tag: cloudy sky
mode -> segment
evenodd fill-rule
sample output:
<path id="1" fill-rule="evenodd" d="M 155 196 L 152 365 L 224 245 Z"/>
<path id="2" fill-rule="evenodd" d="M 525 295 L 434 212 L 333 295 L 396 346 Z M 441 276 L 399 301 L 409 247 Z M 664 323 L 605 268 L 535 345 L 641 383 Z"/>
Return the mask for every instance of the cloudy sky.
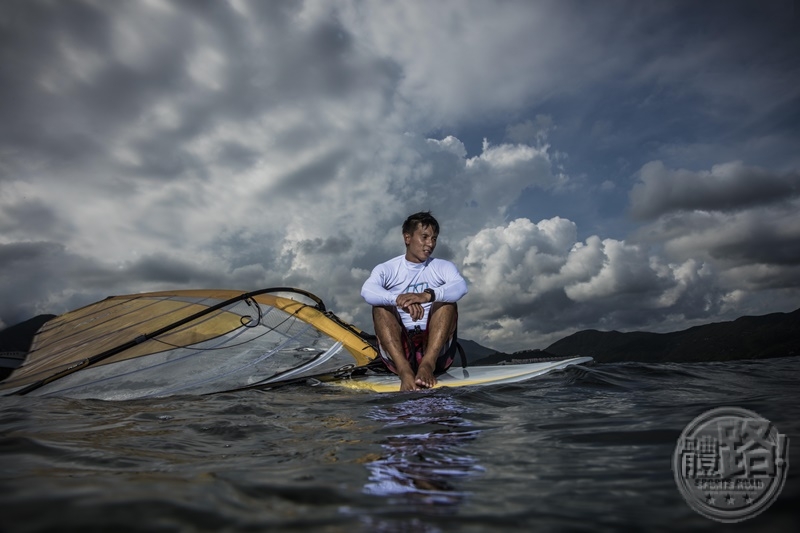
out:
<path id="1" fill-rule="evenodd" d="M 580 329 L 669 331 L 740 316 L 790 311 L 800 307 L 800 17 L 796 0 L 748 1 L 402 1 L 58 1 L 6 0 L 0 10 L 0 328 L 45 312 L 60 313 L 110 295 L 175 288 L 253 289 L 291 285 L 318 293 L 339 316 L 371 330 L 369 307 L 359 298 L 360 287 L 375 263 L 403 253 L 400 224 L 412 211 L 431 210 L 443 226 L 435 256 L 454 260 L 468 280 L 470 292 L 460 304 L 460 335 L 503 351 L 542 347 Z"/>

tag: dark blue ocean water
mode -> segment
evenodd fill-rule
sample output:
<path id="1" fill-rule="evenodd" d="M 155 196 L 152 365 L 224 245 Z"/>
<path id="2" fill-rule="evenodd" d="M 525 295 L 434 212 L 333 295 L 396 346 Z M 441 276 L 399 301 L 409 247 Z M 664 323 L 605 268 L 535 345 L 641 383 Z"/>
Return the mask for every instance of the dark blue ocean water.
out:
<path id="1" fill-rule="evenodd" d="M 390 394 L 361 393 L 325 386 L 293 386 L 267 391 L 122 402 L 19 397 L 0 397 L 0 530 L 10 532 L 51 531 L 481 531 L 800 531 L 800 454 L 800 357 L 773 360 L 684 364 L 597 364 L 569 369 L 514 385 Z M 789 474 L 781 495 L 769 509 L 745 522 L 726 525 L 704 518 L 690 508 L 677 489 L 670 466 L 679 435 L 692 419 L 711 408 L 734 405 L 756 411 L 789 437 Z"/>

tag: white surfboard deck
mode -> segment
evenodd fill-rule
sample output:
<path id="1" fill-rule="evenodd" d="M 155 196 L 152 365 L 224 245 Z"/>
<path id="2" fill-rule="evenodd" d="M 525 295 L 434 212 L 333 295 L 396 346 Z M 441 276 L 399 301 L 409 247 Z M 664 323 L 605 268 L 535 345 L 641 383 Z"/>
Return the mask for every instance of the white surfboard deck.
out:
<path id="1" fill-rule="evenodd" d="M 445 387 L 478 386 L 513 383 L 525 380 L 573 365 L 594 361 L 592 357 L 575 357 L 569 359 L 531 363 L 502 365 L 478 366 L 463 368 L 455 364 L 446 372 L 437 376 L 437 383 L 434 388 Z M 372 375 L 354 376 L 347 379 L 330 382 L 330 384 L 350 389 L 377 392 L 398 392 L 400 387 L 400 380 L 395 374 L 373 374 Z"/>

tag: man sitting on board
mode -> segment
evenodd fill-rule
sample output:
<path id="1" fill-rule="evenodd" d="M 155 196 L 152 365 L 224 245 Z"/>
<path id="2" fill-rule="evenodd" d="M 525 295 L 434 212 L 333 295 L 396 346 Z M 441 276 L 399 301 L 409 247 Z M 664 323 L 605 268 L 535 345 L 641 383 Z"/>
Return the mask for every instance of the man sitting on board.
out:
<path id="1" fill-rule="evenodd" d="M 457 303 L 467 292 L 467 284 L 452 261 L 431 258 L 439 233 L 439 224 L 429 212 L 419 212 L 408 217 L 402 227 L 406 250 L 404 254 L 376 266 L 362 287 L 361 296 L 372 306 L 375 332 L 379 342 L 379 354 L 386 366 L 401 379 L 400 391 L 434 387 L 437 381 L 434 375 L 445 371 L 452 364 L 457 347 L 455 336 L 457 323 Z"/>

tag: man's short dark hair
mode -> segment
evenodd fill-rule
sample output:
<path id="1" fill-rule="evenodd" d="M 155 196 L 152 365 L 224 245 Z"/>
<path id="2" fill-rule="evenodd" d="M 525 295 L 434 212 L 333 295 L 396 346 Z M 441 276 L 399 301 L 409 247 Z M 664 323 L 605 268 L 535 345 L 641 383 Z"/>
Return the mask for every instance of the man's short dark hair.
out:
<path id="1" fill-rule="evenodd" d="M 437 236 L 439 233 L 439 223 L 428 210 L 424 212 L 420 212 L 410 215 L 403 224 L 402 229 L 402 234 L 413 234 L 418 227 L 423 227 L 430 226 Z"/>

